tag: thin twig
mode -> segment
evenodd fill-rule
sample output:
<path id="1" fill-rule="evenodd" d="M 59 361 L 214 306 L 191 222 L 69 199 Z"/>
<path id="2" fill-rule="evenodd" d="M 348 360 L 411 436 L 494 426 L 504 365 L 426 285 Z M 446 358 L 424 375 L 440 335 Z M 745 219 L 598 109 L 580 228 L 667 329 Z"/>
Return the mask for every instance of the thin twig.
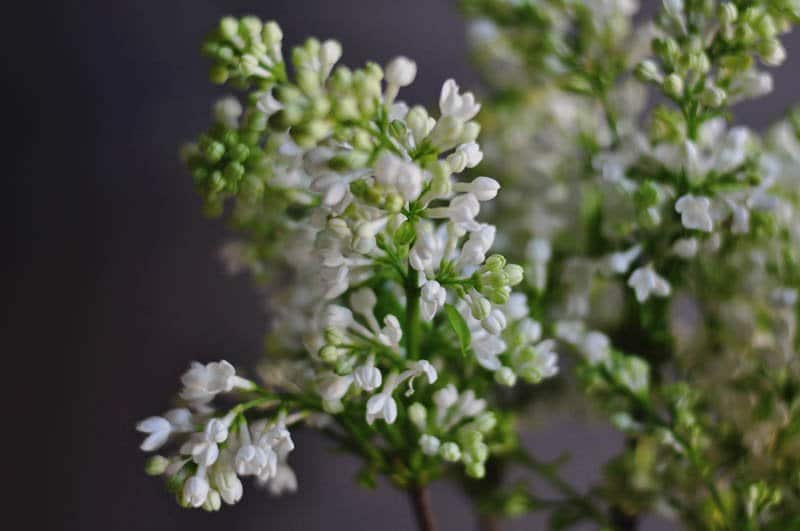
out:
<path id="1" fill-rule="evenodd" d="M 409 488 L 409 493 L 418 525 L 420 531 L 436 531 L 436 527 L 433 514 L 429 493 L 427 487 L 422 485 L 414 485 Z"/>

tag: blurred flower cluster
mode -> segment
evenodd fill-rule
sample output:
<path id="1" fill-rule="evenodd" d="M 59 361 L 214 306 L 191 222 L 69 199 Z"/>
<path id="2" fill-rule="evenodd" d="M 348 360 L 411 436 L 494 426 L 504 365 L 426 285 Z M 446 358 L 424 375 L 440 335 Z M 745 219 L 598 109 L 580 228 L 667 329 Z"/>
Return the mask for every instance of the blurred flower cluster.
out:
<path id="1" fill-rule="evenodd" d="M 656 510 L 694 529 L 792 529 L 800 525 L 800 475 L 800 377 L 798 332 L 800 277 L 800 116 L 796 110 L 762 135 L 734 122 L 733 105 L 770 94 L 774 83 L 768 69 L 781 64 L 787 56 L 780 39 L 800 18 L 800 4 L 789 0 L 759 1 L 664 0 L 652 21 L 645 21 L 635 1 L 547 1 L 465 0 L 474 54 L 491 92 L 482 116 L 485 163 L 505 188 L 490 216 L 505 235 L 498 245 L 527 269 L 524 287 L 535 319 L 576 356 L 576 374 L 586 394 L 570 398 L 597 405 L 627 437 L 626 450 L 606 465 L 605 479 L 592 492 L 610 508 L 608 526 L 634 529 L 639 516 Z M 520 497 L 516 490 L 504 502 Z"/>
<path id="2" fill-rule="evenodd" d="M 242 379 L 226 361 L 192 366 L 182 379 L 184 408 L 144 420 L 137 428 L 148 435 L 141 449 L 152 452 L 172 441 L 175 453 L 150 459 L 148 472 L 162 474 L 183 505 L 217 510 L 221 501 L 232 504 L 242 497 L 241 477 L 252 476 L 275 492 L 295 489 L 296 479 L 286 460 L 294 446 L 287 427 L 300 421 L 325 432 L 342 448 L 364 459 L 359 481 L 370 486 L 382 474 L 404 489 L 418 488 L 452 470 L 466 478 L 483 478 L 490 457 L 512 452 L 517 446 L 510 414 L 497 399 L 502 390 L 521 382 L 534 385 L 558 373 L 558 359 L 539 324 L 531 318 L 525 295 L 511 291 L 522 281 L 524 269 L 491 252 L 497 229 L 479 220 L 479 212 L 498 195 L 499 182 L 484 175 L 466 179 L 459 174 L 480 164 L 483 154 L 477 140 L 479 103 L 452 80 L 443 83 L 436 114 L 398 99 L 400 89 L 414 82 L 417 64 L 402 56 L 382 67 L 372 62 L 359 70 L 337 65 L 343 50 L 338 42 L 310 39 L 290 52 L 290 68 L 283 60 L 281 29 L 274 23 L 246 17 L 223 19 L 203 48 L 213 60 L 211 79 L 242 90 L 241 98 L 225 97 L 214 106 L 212 127 L 182 152 L 210 214 L 226 214 L 244 238 L 223 250 L 231 270 L 247 269 L 266 282 L 270 307 L 276 312 L 258 382 Z"/>
<path id="3" fill-rule="evenodd" d="M 417 65 L 405 56 L 355 69 L 339 65 L 341 44 L 311 38 L 284 57 L 279 25 L 249 17 L 223 19 L 202 48 L 213 63 L 210 80 L 239 91 L 214 104 L 211 127 L 182 152 L 209 215 L 224 216 L 241 237 L 222 251 L 231 272 L 247 271 L 261 282 L 273 317 L 264 360 L 248 379 L 227 362 L 194 363 L 183 376 L 179 407 L 139 423 L 145 452 L 165 451 L 148 459 L 147 473 L 161 476 L 182 505 L 215 510 L 240 500 L 247 475 L 277 494 L 298 488 L 288 457 L 295 447 L 288 428 L 312 427 L 361 460 L 358 483 L 373 487 L 381 475 L 416 498 L 421 529 L 433 529 L 423 489 L 444 475 L 460 483 L 482 513 L 486 531 L 501 517 L 547 509 L 553 530 L 592 520 L 603 529 L 636 529 L 640 518 L 656 511 L 692 529 L 798 529 L 800 501 L 800 110 L 794 110 L 762 134 L 735 122 L 734 104 L 767 96 L 774 85 L 769 71 L 787 58 L 780 38 L 800 19 L 797 0 L 663 0 L 649 21 L 635 0 L 462 0 L 473 54 L 488 89 L 483 107 L 451 78 L 443 84 L 435 111 L 402 101 L 400 91 L 416 79 Z M 584 495 L 560 477 L 559 462 L 541 462 L 518 441 L 524 421 L 555 402 L 602 413 L 626 438 L 625 448 L 604 466 L 603 478 Z M 511 485 L 505 472 L 523 466 L 548 484 L 555 496 L 543 496 L 527 482 Z"/>

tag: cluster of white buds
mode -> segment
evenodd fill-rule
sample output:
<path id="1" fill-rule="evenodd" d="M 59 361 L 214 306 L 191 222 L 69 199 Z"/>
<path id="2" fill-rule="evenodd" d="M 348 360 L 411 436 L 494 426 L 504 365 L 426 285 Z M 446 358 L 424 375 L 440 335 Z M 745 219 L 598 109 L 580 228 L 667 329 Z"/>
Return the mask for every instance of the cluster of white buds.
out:
<path id="1" fill-rule="evenodd" d="M 249 425 L 245 414 L 256 408 L 264 415 L 264 409 L 275 403 L 274 397 L 266 393 L 253 382 L 237 375 L 232 365 L 225 360 L 206 364 L 194 363 L 182 377 L 183 388 L 179 395 L 190 407 L 171 410 L 162 416 L 149 417 L 137 424 L 137 430 L 147 435 L 141 446 L 143 451 L 154 452 L 169 444 L 178 450 L 171 458 L 157 455 L 149 459 L 146 469 L 149 475 L 164 475 L 169 490 L 175 493 L 181 506 L 217 511 L 222 503 L 235 504 L 244 495 L 241 477 L 254 476 L 274 493 L 296 490 L 296 480 L 293 472 L 287 463 L 287 456 L 295 448 L 287 426 L 303 418 L 305 414 L 270 413 Z M 237 404 L 222 415 L 210 406 L 217 395 L 231 393 L 250 395 L 254 399 Z"/>

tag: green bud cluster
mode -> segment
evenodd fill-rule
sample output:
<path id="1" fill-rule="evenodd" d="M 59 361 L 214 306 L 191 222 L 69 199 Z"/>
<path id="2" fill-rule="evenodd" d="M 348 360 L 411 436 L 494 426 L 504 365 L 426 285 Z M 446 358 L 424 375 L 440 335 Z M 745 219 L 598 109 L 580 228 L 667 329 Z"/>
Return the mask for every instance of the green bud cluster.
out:
<path id="1" fill-rule="evenodd" d="M 487 258 L 484 264 L 474 275 L 475 282 L 477 291 L 487 298 L 491 303 L 501 305 L 506 303 L 511 292 L 511 288 L 517 285 L 522 281 L 524 272 L 523 268 L 516 264 L 508 264 L 502 255 L 496 254 Z"/>

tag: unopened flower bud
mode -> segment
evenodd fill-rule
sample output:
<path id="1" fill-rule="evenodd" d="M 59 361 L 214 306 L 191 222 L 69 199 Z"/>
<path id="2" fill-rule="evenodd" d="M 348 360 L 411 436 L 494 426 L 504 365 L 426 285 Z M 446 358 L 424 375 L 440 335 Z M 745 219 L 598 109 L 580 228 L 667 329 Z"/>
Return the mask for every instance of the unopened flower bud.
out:
<path id="1" fill-rule="evenodd" d="M 461 451 L 459 447 L 456 443 L 452 442 L 446 442 L 442 444 L 439 450 L 439 455 L 445 460 L 449 462 L 458 462 L 461 458 Z"/>

